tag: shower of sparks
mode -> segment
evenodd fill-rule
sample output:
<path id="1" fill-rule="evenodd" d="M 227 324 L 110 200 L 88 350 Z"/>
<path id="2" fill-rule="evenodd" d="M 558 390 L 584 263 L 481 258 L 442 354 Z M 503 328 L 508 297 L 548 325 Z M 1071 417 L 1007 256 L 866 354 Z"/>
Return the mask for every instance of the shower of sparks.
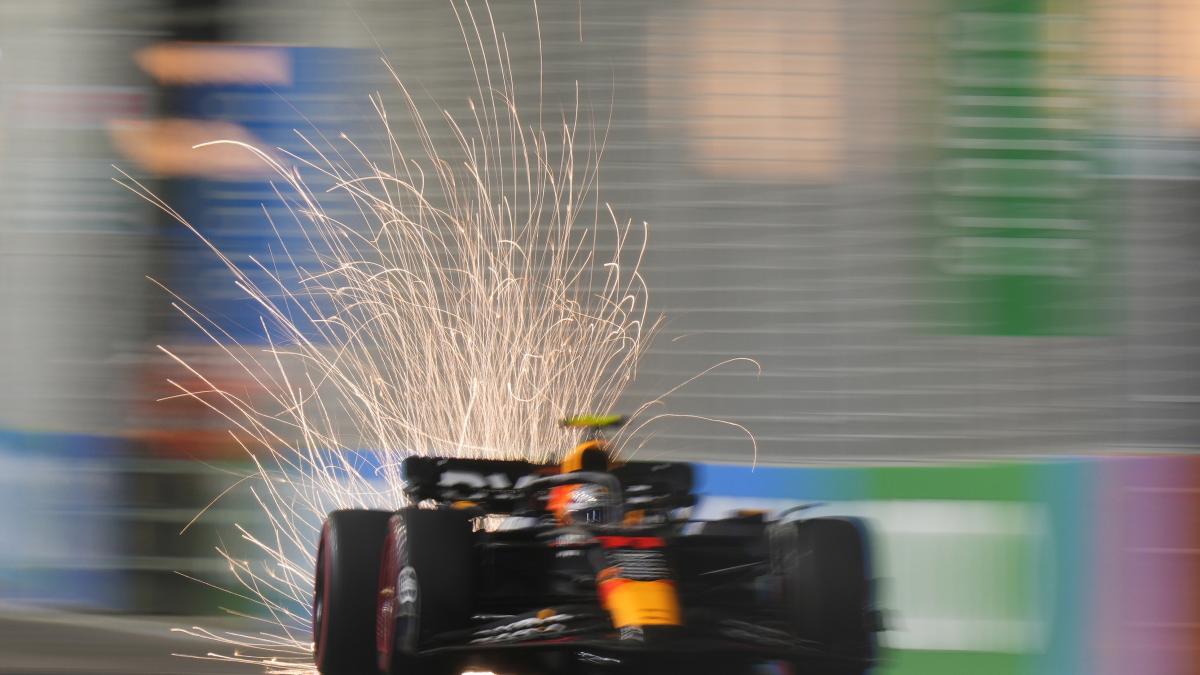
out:
<path id="1" fill-rule="evenodd" d="M 238 633 L 196 627 L 180 631 L 212 640 L 217 646 L 202 658 L 261 664 L 269 674 L 313 673 L 310 602 L 316 538 L 326 513 L 341 508 L 396 508 L 404 504 L 399 471 L 401 459 L 412 454 L 552 461 L 573 444 L 577 431 L 559 428 L 554 420 L 580 412 L 609 412 L 632 379 L 660 320 L 647 314 L 647 289 L 639 270 L 647 245 L 647 226 L 618 218 L 600 197 L 597 181 L 605 131 L 580 120 L 578 109 L 555 125 L 526 124 L 519 113 L 507 42 L 487 11 L 479 15 L 465 4 L 453 5 L 475 73 L 476 90 L 465 122 L 444 111 L 427 118 L 397 76 L 395 80 L 419 141 L 415 154 L 395 140 L 382 97 L 372 99 L 390 140 L 382 163 L 343 136 L 336 148 L 305 140 L 320 162 L 235 141 L 213 141 L 251 152 L 278 176 L 276 193 L 311 248 L 301 264 L 285 247 L 275 260 L 232 260 L 167 204 L 127 174 L 119 181 L 188 227 L 225 264 L 235 286 L 259 306 L 266 346 L 238 345 L 219 323 L 168 289 L 174 304 L 252 383 L 251 391 L 225 389 L 200 363 L 160 346 L 199 386 L 170 383 L 224 418 L 258 471 L 246 477 L 266 519 L 264 531 L 236 527 L 266 561 L 249 562 L 221 550 L 239 586 L 228 591 L 263 607 L 262 631 Z M 636 410 L 637 424 L 616 439 L 620 448 L 656 420 L 680 415 L 649 412 L 662 402 L 662 396 Z M 333 218 L 321 207 L 331 194 L 354 202 L 358 218 Z M 302 179 L 298 165 L 323 178 L 319 192 Z M 453 141 L 449 153 L 438 148 L 446 139 Z"/>

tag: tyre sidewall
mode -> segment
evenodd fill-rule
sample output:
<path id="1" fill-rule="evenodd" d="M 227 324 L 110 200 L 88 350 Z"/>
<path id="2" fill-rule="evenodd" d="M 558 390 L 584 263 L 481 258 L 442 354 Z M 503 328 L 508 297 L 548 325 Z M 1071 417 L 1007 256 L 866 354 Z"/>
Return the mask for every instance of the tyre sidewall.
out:
<path id="1" fill-rule="evenodd" d="M 389 513 L 380 511 L 347 510 L 332 512 L 323 526 L 319 545 L 313 597 L 314 662 L 322 675 L 360 675 L 373 667 L 373 647 L 371 638 L 375 628 L 375 600 L 378 588 L 374 580 L 378 575 L 380 556 Z"/>
<path id="2" fill-rule="evenodd" d="M 871 658 L 874 652 L 873 637 L 867 619 L 873 600 L 871 596 L 871 576 L 867 532 L 864 522 L 851 518 L 817 518 L 775 524 L 768 530 L 771 570 L 779 577 L 780 601 L 798 639 L 816 642 L 846 656 Z"/>

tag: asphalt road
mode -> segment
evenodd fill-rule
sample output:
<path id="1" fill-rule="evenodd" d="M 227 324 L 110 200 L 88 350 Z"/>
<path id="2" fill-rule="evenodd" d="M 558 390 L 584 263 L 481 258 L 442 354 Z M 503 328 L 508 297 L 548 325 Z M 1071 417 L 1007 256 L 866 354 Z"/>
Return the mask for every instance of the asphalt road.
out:
<path id="1" fill-rule="evenodd" d="M 132 617 L 39 610 L 23 610 L 0 608 L 0 675 L 226 675 L 261 674 L 261 668 L 172 656 L 173 653 L 202 654 L 215 646 L 210 642 L 171 632 L 172 628 L 199 624 L 208 627 L 221 623 L 235 629 L 239 625 L 226 619 L 178 617 Z"/>

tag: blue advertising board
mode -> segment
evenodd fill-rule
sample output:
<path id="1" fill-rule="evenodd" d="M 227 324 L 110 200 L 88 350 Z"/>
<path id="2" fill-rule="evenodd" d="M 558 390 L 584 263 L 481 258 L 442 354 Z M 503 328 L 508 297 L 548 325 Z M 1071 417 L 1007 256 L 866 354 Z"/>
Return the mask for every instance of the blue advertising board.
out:
<path id="1" fill-rule="evenodd" d="M 285 69 L 284 82 L 258 83 L 243 81 L 203 81 L 170 88 L 171 114 L 185 119 L 220 122 L 300 176 L 320 199 L 323 210 L 332 217 L 357 215 L 348 199 L 337 193 L 325 193 L 333 179 L 307 163 L 324 166 L 323 155 L 337 160 L 354 152 L 342 134 L 370 153 L 381 125 L 369 99 L 368 75 L 382 68 L 361 50 L 307 47 L 254 46 L 237 49 L 264 52 Z M 203 171 L 173 181 L 168 188 L 169 202 L 211 244 L 275 299 L 299 288 L 300 270 L 313 270 L 315 250 L 303 231 L 306 224 L 295 208 L 296 193 L 263 162 L 261 172 Z M 266 313 L 239 288 L 223 262 L 182 226 L 169 229 L 170 266 L 166 285 L 229 332 L 225 338 L 244 344 L 262 343 L 266 338 L 260 318 Z M 180 316 L 173 325 L 180 338 L 196 337 L 197 331 Z M 247 149 L 247 164 L 257 164 Z M 269 277 L 277 273 L 283 287 Z M 269 275 L 254 260 L 269 268 Z"/>

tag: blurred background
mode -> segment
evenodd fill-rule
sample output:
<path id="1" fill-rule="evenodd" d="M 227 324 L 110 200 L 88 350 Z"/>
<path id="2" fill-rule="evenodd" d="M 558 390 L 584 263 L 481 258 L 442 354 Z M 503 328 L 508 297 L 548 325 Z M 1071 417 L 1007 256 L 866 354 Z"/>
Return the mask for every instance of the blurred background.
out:
<path id="1" fill-rule="evenodd" d="M 710 494 L 732 499 L 823 499 L 873 519 L 889 616 L 887 673 L 1200 673 L 1200 286 L 1200 4 L 1189 0 L 590 0 L 540 3 L 541 63 L 532 2 L 495 3 L 528 114 L 540 86 L 548 119 L 581 105 L 609 130 L 600 184 L 619 216 L 651 223 L 645 269 L 653 309 L 669 319 L 628 400 L 630 409 L 724 358 L 750 356 L 763 368 L 723 367 L 673 397 L 677 411 L 733 419 L 754 431 L 762 465 L 787 466 L 776 494 L 739 492 L 738 481 L 712 482 Z M 241 153 L 190 150 L 196 142 L 229 137 L 306 153 L 295 133 L 348 135 L 369 152 L 387 152 L 368 93 L 402 107 L 379 52 L 424 102 L 460 110 L 476 86 L 449 1 L 375 0 L 0 0 L 0 673 L 230 671 L 165 656 L 208 649 L 165 634 L 165 628 L 239 603 L 181 575 L 227 583 L 213 546 L 259 516 L 250 495 L 235 489 L 181 535 L 182 528 L 246 469 L 246 458 L 200 406 L 154 402 L 181 373 L 153 349 L 161 343 L 203 364 L 214 347 L 173 312 L 149 274 L 221 319 L 238 341 L 256 340 L 257 314 L 238 298 L 226 272 L 185 230 L 112 181 L 118 167 L 153 189 L 229 254 L 260 254 L 299 232 L 272 232 L 263 214 L 279 207 L 258 166 Z M 646 456 L 748 464 L 750 445 L 728 426 L 665 424 Z M 212 359 L 224 386 L 243 386 Z M 400 144 L 416 142 L 408 126 L 397 124 Z"/>

